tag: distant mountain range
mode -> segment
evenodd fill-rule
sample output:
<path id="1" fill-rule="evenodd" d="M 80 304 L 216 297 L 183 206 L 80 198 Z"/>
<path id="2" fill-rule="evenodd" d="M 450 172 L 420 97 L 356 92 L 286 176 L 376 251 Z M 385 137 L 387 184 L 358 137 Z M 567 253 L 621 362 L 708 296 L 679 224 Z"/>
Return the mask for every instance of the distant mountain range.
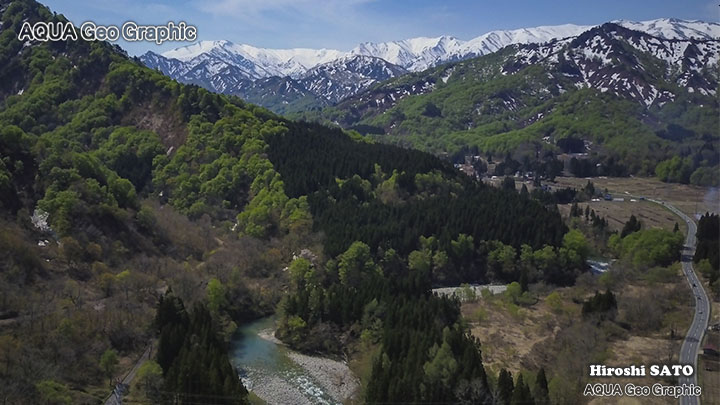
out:
<path id="1" fill-rule="evenodd" d="M 289 113 L 331 105 L 363 91 L 376 83 L 411 72 L 418 72 L 441 64 L 464 60 L 492 53 L 512 44 L 538 44 L 557 39 L 576 37 L 593 27 L 567 24 L 490 32 L 467 41 L 447 36 L 432 38 L 423 37 L 380 43 L 363 43 L 347 52 L 328 49 L 267 49 L 224 41 L 203 41 L 160 54 L 148 52 L 140 57 L 144 64 L 182 82 L 195 84 L 216 92 L 236 95 L 281 113 Z M 664 39 L 714 39 L 720 37 L 720 24 L 672 19 L 660 19 L 643 22 L 615 21 L 618 25 Z"/>
<path id="2" fill-rule="evenodd" d="M 701 185 L 716 184 L 720 150 L 718 92 L 720 40 L 707 38 L 667 39 L 630 29 L 615 23 L 608 23 L 590 29 L 575 37 L 556 39 L 544 43 L 514 44 L 487 55 L 411 73 L 385 81 L 320 111 L 306 111 L 298 118 L 340 125 L 381 141 L 460 158 L 469 151 L 488 153 L 498 156 L 540 154 L 542 150 L 558 151 L 557 140 L 572 138 L 585 143 L 589 168 L 604 167 L 613 175 L 653 174 L 658 162 L 674 158 L 674 166 L 685 182 Z"/>

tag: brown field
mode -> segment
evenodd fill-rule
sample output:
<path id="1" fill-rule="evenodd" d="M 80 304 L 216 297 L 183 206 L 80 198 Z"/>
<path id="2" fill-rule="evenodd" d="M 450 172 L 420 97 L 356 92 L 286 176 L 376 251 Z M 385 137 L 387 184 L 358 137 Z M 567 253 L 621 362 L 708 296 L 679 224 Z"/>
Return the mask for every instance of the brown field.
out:
<path id="1" fill-rule="evenodd" d="M 500 296 L 480 298 L 475 302 L 464 303 L 461 308 L 463 317 L 470 325 L 472 334 L 480 340 L 484 364 L 489 373 L 496 375 L 502 367 L 516 375 L 521 370 L 536 370 L 543 365 L 548 370 L 552 370 L 563 361 L 558 355 L 557 340 L 582 319 L 580 303 L 600 287 L 594 281 L 586 281 L 577 286 L 555 289 L 562 298 L 562 309 L 554 311 L 546 301 L 547 293 L 538 293 L 538 302 L 528 307 L 514 306 Z M 605 350 L 594 353 L 594 357 L 600 356 L 600 363 L 613 366 L 664 364 L 671 358 L 676 362 L 682 340 L 680 335 L 670 340 L 670 331 L 673 327 L 682 334 L 689 326 L 690 302 L 680 299 L 688 293 L 678 271 L 677 280 L 664 284 L 652 284 L 639 280 L 630 280 L 616 292 L 620 309 L 616 319 L 622 322 L 626 317 L 623 302 L 630 299 L 647 298 L 657 291 L 665 291 L 664 300 L 678 301 L 672 306 L 673 310 L 662 313 L 662 325 L 658 329 L 646 332 L 629 331 L 610 339 Z M 655 383 L 673 384 L 673 380 L 664 380 L 657 377 L 597 378 L 584 378 L 588 382 L 651 385 Z M 634 404 L 677 403 L 673 398 L 643 398 L 639 400 L 628 397 L 613 397 L 609 398 L 595 398 L 588 403 L 597 404 L 617 403 Z M 607 326 L 597 326 L 596 332 L 608 331 Z M 621 330 L 616 324 L 609 330 Z"/>
<path id="2" fill-rule="evenodd" d="M 557 177 L 555 183 L 548 183 L 554 187 L 571 187 L 580 188 L 584 186 L 588 180 L 592 181 L 596 190 L 603 190 L 607 188 L 610 193 L 618 197 L 627 197 L 628 195 L 649 197 L 667 201 L 689 215 L 708 212 L 720 212 L 720 193 L 719 189 L 671 183 L 663 183 L 655 178 L 639 177 L 617 178 L 605 178 L 599 177 L 590 179 L 569 177 Z"/>
<path id="3" fill-rule="evenodd" d="M 597 214 L 605 218 L 608 222 L 609 228 L 614 231 L 621 231 L 625 223 L 633 215 L 642 222 L 645 228 L 661 228 L 669 230 L 673 229 L 675 223 L 679 223 L 680 231 L 685 232 L 687 227 L 684 222 L 667 209 L 657 204 L 647 201 L 641 201 L 631 202 L 629 198 L 622 202 L 616 201 L 606 201 L 578 203 L 578 206 L 584 211 L 587 205 Z M 563 217 L 568 217 L 571 209 L 571 204 L 557 205 Z"/>
<path id="4" fill-rule="evenodd" d="M 490 299 L 480 298 L 475 302 L 464 303 L 461 308 L 463 318 L 469 321 L 472 334 L 480 339 L 482 347 L 483 365 L 495 373 L 499 372 L 502 367 L 515 374 L 523 368 L 536 366 L 539 360 L 533 350 L 536 345 L 553 339 L 560 330 L 563 322 L 562 315 L 553 313 L 543 300 L 528 308 L 520 307 L 516 313 L 509 310 L 500 298 L 494 297 Z M 580 305 L 570 303 L 567 307 L 568 312 L 578 317 L 580 313 Z"/>

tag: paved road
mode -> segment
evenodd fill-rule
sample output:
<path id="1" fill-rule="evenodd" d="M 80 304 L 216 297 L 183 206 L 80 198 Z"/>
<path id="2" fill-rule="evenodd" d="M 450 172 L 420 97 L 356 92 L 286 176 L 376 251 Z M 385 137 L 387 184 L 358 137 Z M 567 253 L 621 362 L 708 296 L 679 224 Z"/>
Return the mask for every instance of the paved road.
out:
<path id="1" fill-rule="evenodd" d="M 708 326 L 710 308 L 707 294 L 693 269 L 692 260 L 696 245 L 695 235 L 697 231 L 695 222 L 684 213 L 668 203 L 656 200 L 650 199 L 648 200 L 662 205 L 666 207 L 685 221 L 688 228 L 688 232 L 682 254 L 682 269 L 693 293 L 693 298 L 696 303 L 694 317 L 691 325 L 682 344 L 679 359 L 679 364 L 692 364 L 696 373 L 690 377 L 683 377 L 679 379 L 679 384 L 697 384 L 697 357 L 704 334 Z M 701 402 L 697 396 L 680 397 L 680 405 L 697 405 Z"/>
<path id="2" fill-rule="evenodd" d="M 119 405 L 123 404 L 123 397 L 127 392 L 127 390 L 143 363 L 149 359 L 152 347 L 152 345 L 149 345 L 138 361 L 135 364 L 122 381 L 115 386 L 113 391 L 105 401 L 105 405 Z"/>

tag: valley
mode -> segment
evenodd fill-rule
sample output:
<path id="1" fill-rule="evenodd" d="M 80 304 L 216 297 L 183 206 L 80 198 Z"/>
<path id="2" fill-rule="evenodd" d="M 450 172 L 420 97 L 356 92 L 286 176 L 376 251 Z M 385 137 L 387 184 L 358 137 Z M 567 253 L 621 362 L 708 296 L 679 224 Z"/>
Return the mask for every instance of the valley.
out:
<path id="1" fill-rule="evenodd" d="M 587 366 L 689 362 L 699 352 L 698 383 L 710 394 L 717 374 L 716 333 L 691 329 L 691 347 L 683 345 L 693 315 L 720 323 L 720 244 L 717 72 L 720 24 L 668 19 L 496 30 L 467 41 L 448 36 L 360 44 L 349 51 L 305 48 L 269 49 L 217 39 L 132 58 L 119 44 L 86 40 L 20 41 L 19 28 L 27 22 L 68 23 L 66 16 L 33 0 L 0 0 L 0 398 L 4 404 L 176 403 L 180 404 L 395 403 L 528 404 L 607 403 L 584 395 L 586 383 L 637 381 L 626 378 L 590 378 Z M 643 383 L 681 384 L 678 378 L 644 378 Z M 699 287 L 708 293 L 708 309 L 695 299 Z M 677 399 L 652 397 L 641 403 L 672 403 Z"/>

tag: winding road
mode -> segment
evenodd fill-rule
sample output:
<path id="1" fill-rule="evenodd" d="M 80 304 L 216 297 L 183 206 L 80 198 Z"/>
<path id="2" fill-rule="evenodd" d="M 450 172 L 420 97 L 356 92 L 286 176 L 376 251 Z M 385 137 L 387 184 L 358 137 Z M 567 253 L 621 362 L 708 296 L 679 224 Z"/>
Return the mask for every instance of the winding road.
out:
<path id="1" fill-rule="evenodd" d="M 682 269 L 693 293 L 693 298 L 696 304 L 693 320 L 681 347 L 679 359 L 679 364 L 691 364 L 696 372 L 690 377 L 679 377 L 679 385 L 686 384 L 697 384 L 697 357 L 703 337 L 708 325 L 710 308 L 707 295 L 692 266 L 692 260 L 696 245 L 696 234 L 697 230 L 695 222 L 683 212 L 666 202 L 652 199 L 647 200 L 664 206 L 681 218 L 686 222 L 688 231 L 681 259 Z M 680 397 L 680 405 L 696 405 L 700 403 L 699 397 L 691 396 Z"/>

